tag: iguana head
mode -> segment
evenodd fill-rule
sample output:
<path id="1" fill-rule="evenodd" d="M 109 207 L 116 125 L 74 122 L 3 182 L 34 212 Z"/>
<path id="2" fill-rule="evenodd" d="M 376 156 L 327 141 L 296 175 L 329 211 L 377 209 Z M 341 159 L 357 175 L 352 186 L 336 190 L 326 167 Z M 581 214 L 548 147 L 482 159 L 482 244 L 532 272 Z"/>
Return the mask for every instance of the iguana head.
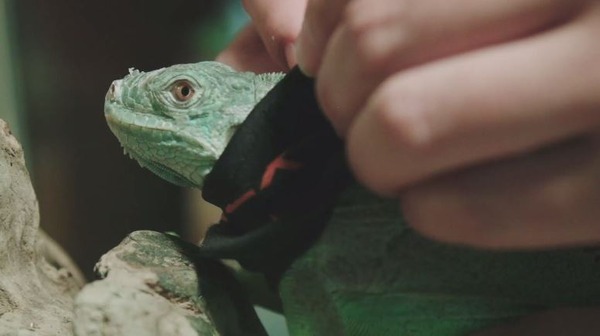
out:
<path id="1" fill-rule="evenodd" d="M 113 82 L 106 96 L 105 107 L 105 116 L 111 130 L 116 136 L 126 152 L 139 163 L 164 179 L 177 185 L 201 187 L 204 179 L 226 146 L 236 128 L 245 118 L 253 107 L 276 81 L 273 75 L 259 75 L 237 72 L 225 65 L 215 62 L 200 62 L 202 63 L 177 65 L 145 73 L 133 69 L 125 78 Z"/>

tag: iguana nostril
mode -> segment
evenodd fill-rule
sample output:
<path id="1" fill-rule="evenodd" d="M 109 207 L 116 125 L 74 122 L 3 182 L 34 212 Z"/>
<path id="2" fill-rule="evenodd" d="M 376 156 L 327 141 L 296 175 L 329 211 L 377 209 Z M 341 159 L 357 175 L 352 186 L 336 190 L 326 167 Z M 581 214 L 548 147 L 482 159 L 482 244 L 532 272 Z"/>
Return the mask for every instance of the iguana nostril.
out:
<path id="1" fill-rule="evenodd" d="M 112 82 L 106 96 L 106 99 L 112 102 L 116 101 L 118 98 L 120 86 L 120 80 L 117 80 Z"/>

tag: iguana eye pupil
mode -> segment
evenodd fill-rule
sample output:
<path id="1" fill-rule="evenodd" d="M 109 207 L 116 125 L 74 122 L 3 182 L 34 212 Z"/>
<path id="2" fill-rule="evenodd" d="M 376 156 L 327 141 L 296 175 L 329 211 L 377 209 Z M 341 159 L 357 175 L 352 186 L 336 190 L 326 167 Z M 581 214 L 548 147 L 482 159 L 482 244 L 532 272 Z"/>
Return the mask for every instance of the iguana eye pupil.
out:
<path id="1" fill-rule="evenodd" d="M 172 90 L 171 91 L 175 99 L 181 102 L 184 102 L 192 98 L 195 92 L 192 86 L 189 82 L 185 81 L 177 81 L 173 86 Z"/>

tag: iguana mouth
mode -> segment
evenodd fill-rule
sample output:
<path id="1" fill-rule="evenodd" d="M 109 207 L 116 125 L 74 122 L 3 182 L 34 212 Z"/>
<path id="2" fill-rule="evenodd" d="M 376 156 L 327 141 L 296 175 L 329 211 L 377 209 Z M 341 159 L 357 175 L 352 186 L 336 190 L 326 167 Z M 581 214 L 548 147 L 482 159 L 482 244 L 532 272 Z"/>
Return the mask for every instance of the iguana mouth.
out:
<path id="1" fill-rule="evenodd" d="M 195 185 L 187 178 L 183 175 L 168 167 L 156 161 L 151 161 L 147 164 L 147 168 L 160 177 L 174 184 L 184 187 L 195 187 Z"/>

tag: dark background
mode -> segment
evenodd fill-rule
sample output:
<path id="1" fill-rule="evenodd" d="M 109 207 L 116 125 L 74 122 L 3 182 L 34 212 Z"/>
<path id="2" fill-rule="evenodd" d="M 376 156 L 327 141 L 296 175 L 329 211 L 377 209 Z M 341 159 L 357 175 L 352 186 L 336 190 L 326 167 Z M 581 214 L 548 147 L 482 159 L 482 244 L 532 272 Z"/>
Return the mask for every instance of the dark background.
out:
<path id="1" fill-rule="evenodd" d="M 175 64 L 212 59 L 218 50 L 224 46 L 244 20 L 239 1 L 178 0 L 157 2 L 104 0 L 100 1 L 83 1 L 5 0 L 6 11 L 3 19 L 9 28 L 9 40 L 0 43 L 11 49 L 14 91 L 18 97 L 16 107 L 17 114 L 11 125 L 25 148 L 28 164 L 40 205 L 42 228 L 61 244 L 80 266 L 87 276 L 91 278 L 93 265 L 103 253 L 116 245 L 131 231 L 142 229 L 181 232 L 187 224 L 183 212 L 185 204 L 184 192 L 154 176 L 124 155 L 120 146 L 106 125 L 103 114 L 104 96 L 112 80 L 123 77 L 131 66 L 144 71 Z"/>

